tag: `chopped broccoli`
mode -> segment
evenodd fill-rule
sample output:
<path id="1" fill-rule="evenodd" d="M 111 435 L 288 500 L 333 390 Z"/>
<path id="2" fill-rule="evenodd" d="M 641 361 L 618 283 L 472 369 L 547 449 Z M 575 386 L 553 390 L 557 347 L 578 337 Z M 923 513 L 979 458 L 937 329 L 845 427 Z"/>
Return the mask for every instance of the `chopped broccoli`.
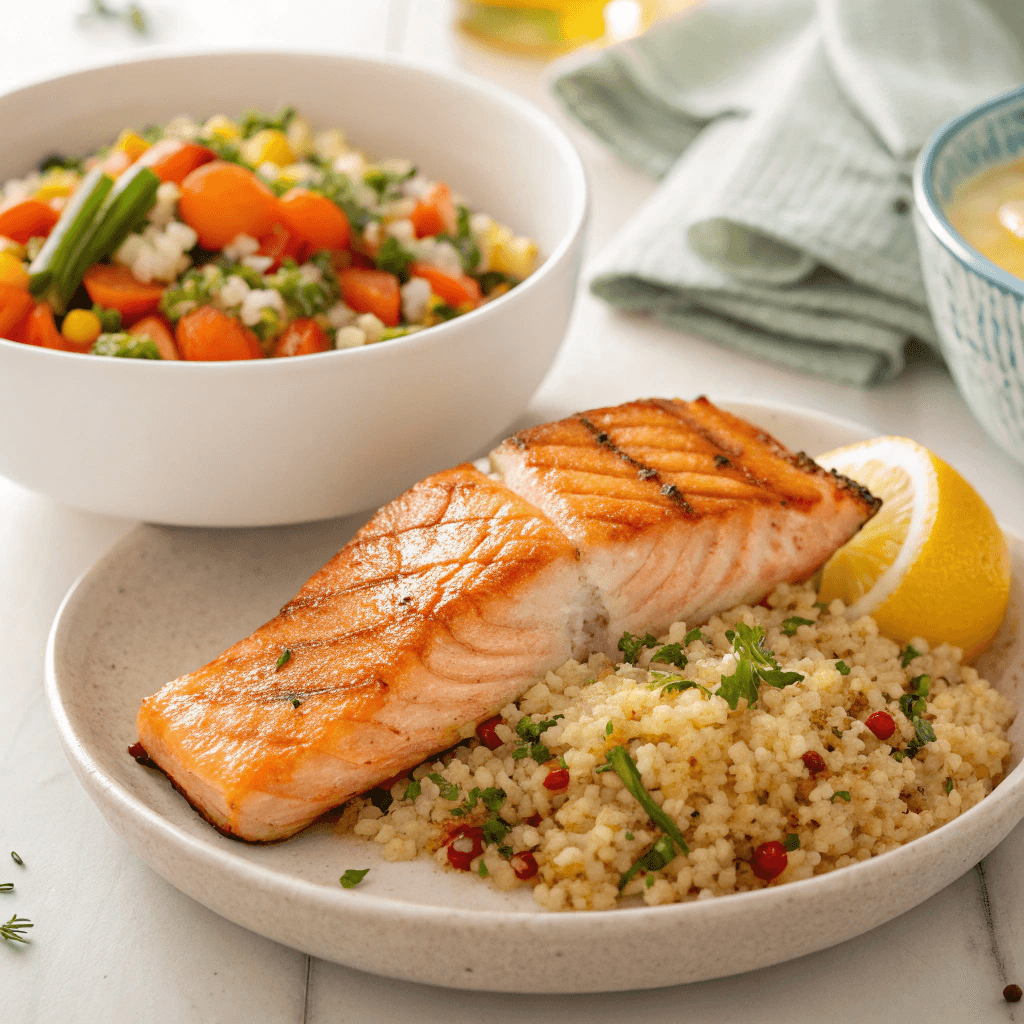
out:
<path id="1" fill-rule="evenodd" d="M 133 335 L 122 332 L 101 334 L 93 345 L 91 350 L 92 354 L 115 357 L 130 358 L 153 359 L 158 360 L 162 358 L 155 343 L 146 335 Z"/>

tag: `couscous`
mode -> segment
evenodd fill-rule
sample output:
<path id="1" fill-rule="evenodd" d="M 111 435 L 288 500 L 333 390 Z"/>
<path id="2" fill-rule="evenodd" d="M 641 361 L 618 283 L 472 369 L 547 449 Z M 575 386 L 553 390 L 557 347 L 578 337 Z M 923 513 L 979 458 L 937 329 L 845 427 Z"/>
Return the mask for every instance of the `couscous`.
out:
<path id="1" fill-rule="evenodd" d="M 914 641 L 902 648 L 881 635 L 869 615 L 849 622 L 842 601 L 820 604 L 810 586 L 780 585 L 761 607 L 739 606 L 694 630 L 677 621 L 666 636 L 623 637 L 619 665 L 600 655 L 563 665 L 441 757 L 348 804 L 337 827 L 376 842 L 390 862 L 428 854 L 445 869 L 466 871 L 506 890 L 529 885 L 538 904 L 550 910 L 609 909 L 632 897 L 652 905 L 700 899 L 802 879 L 874 857 L 937 828 L 982 800 L 1004 774 L 1010 753 L 1005 730 L 1014 716 L 1008 701 L 962 661 L 959 649 Z"/>

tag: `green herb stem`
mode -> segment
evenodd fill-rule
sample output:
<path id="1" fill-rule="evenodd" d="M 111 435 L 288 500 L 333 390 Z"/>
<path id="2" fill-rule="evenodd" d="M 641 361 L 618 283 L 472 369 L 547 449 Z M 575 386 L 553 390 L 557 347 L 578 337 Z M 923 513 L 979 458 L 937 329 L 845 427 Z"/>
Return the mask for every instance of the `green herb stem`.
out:
<path id="1" fill-rule="evenodd" d="M 609 750 L 607 756 L 608 761 L 629 792 L 641 805 L 650 817 L 676 844 L 684 855 L 690 853 L 677 824 L 653 799 L 643 786 L 641 776 L 635 762 L 625 747 L 620 745 Z"/>

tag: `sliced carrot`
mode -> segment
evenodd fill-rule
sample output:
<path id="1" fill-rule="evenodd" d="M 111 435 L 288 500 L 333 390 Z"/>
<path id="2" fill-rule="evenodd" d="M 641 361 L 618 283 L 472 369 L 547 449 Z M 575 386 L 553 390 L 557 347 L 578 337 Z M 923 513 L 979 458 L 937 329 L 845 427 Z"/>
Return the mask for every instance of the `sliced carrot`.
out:
<path id="1" fill-rule="evenodd" d="M 17 328 L 21 326 L 23 321 L 33 308 L 34 301 L 31 295 L 27 290 L 6 284 L 0 284 L 0 337 L 16 340 L 23 340 L 14 336 Z"/>
<path id="2" fill-rule="evenodd" d="M 282 219 L 278 198 L 252 172 L 238 165 L 218 160 L 197 167 L 182 182 L 178 210 L 182 219 L 197 232 L 200 244 L 207 249 L 216 251 L 225 247 L 238 235 L 243 233 L 257 239 L 266 235 L 275 223 Z"/>
<path id="3" fill-rule="evenodd" d="M 180 356 L 174 338 L 170 324 L 162 316 L 151 314 L 137 321 L 127 330 L 130 335 L 144 335 L 149 337 L 155 344 L 163 360 L 179 360 Z"/>
<path id="4" fill-rule="evenodd" d="M 186 360 L 203 361 L 235 360 L 260 358 L 262 354 L 258 339 L 236 319 L 213 307 L 203 306 L 182 317 L 177 326 L 176 335 L 177 346 L 182 358 Z"/>
<path id="5" fill-rule="evenodd" d="M 0 235 L 11 239 L 20 244 L 26 244 L 31 237 L 47 237 L 61 215 L 48 203 L 38 199 L 26 199 L 0 210 Z"/>
<path id="6" fill-rule="evenodd" d="M 98 263 L 90 267 L 85 273 L 83 280 L 86 290 L 93 302 L 103 307 L 120 311 L 124 320 L 129 321 L 156 311 L 165 287 L 158 282 L 145 283 L 136 279 L 128 267 Z"/>
<path id="7" fill-rule="evenodd" d="M 400 283 L 396 276 L 384 271 L 354 267 L 340 271 L 338 277 L 342 298 L 350 308 L 360 313 L 369 312 L 377 316 L 386 326 L 393 327 L 400 323 L 401 302 Z"/>
<path id="8" fill-rule="evenodd" d="M 294 321 L 289 325 L 275 346 L 273 354 L 276 357 L 306 355 L 325 351 L 329 347 L 326 334 L 315 320 L 302 318 Z"/>
<path id="9" fill-rule="evenodd" d="M 416 234 L 420 238 L 441 233 L 449 233 L 454 234 L 457 229 L 457 214 L 449 187 L 444 182 L 439 182 L 418 202 L 411 215 Z"/>
<path id="10" fill-rule="evenodd" d="M 482 293 L 479 283 L 474 279 L 466 275 L 453 276 L 445 273 L 428 264 L 416 262 L 410 265 L 409 270 L 410 275 L 426 279 L 430 284 L 433 292 L 447 304 L 458 309 L 467 305 L 475 308 L 482 302 Z"/>
<path id="11" fill-rule="evenodd" d="M 39 302 L 29 315 L 26 340 L 28 344 L 46 348 L 64 351 L 83 351 L 70 347 L 61 333 L 57 329 L 51 307 L 46 302 Z"/>
<path id="12" fill-rule="evenodd" d="M 305 254 L 305 245 L 296 237 L 281 223 L 275 223 L 268 234 L 261 239 L 258 254 L 271 257 L 274 261 L 269 269 L 274 271 L 280 267 L 284 259 L 290 257 L 300 264 Z"/>
<path id="13" fill-rule="evenodd" d="M 347 249 L 350 239 L 350 227 L 346 214 L 332 201 L 321 194 L 302 188 L 293 188 L 280 199 L 281 214 L 286 225 L 292 234 L 306 243 L 311 251 Z"/>
<path id="14" fill-rule="evenodd" d="M 216 159 L 216 153 L 207 147 L 199 144 L 168 138 L 157 142 L 144 152 L 137 162 L 141 166 L 149 166 L 164 183 L 170 181 L 180 185 L 189 174 L 197 168 Z"/>

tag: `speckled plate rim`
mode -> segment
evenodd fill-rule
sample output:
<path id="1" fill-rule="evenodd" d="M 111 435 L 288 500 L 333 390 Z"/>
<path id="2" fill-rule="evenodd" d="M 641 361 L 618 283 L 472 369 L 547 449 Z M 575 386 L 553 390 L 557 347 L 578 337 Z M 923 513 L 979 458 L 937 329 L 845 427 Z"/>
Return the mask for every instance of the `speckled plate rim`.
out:
<path id="1" fill-rule="evenodd" d="M 1024 281 L 997 265 L 968 243 L 952 226 L 936 198 L 933 187 L 935 165 L 945 144 L 963 128 L 992 110 L 1024 99 L 1024 85 L 991 99 L 948 122 L 935 131 L 921 150 L 915 163 L 913 175 L 913 192 L 919 214 L 938 241 L 964 266 L 1020 300 L 1024 300 Z"/>
<path id="2" fill-rule="evenodd" d="M 777 887 L 686 904 L 650 908 L 641 906 L 601 912 L 547 914 L 537 908 L 484 910 L 418 905 L 354 890 L 333 889 L 260 866 L 238 855 L 238 846 L 212 832 L 200 841 L 179 825 L 195 813 L 181 800 L 178 821 L 155 811 L 105 772 L 91 747 L 78 736 L 66 707 L 56 662 L 60 645 L 74 642 L 74 604 L 95 572 L 115 561 L 139 530 L 129 534 L 79 579 L 63 601 L 50 632 L 46 655 L 46 693 L 69 763 L 109 823 L 140 857 L 178 888 L 220 914 L 263 935 L 322 958 L 391 977 L 446 986 L 497 991 L 576 992 L 659 987 L 739 973 L 804 955 L 856 936 L 912 908 L 953 881 L 996 846 L 1024 815 L 1024 769 L 1019 738 L 1015 745 L 1016 766 L 987 799 L 947 825 L 893 852 L 831 873 Z M 850 421 L 779 403 L 721 402 L 772 430 L 772 420 L 797 418 L 846 433 L 850 443 L 874 433 Z M 1024 575 L 1024 540 L 1008 532 L 1018 590 Z M 1022 657 L 1020 608 L 1012 623 L 1017 635 L 1013 665 Z M 423 959 L 422 950 L 443 940 L 446 957 Z M 511 961 L 506 952 L 516 940 L 526 950 Z M 572 963 L 561 957 L 572 949 Z"/>

